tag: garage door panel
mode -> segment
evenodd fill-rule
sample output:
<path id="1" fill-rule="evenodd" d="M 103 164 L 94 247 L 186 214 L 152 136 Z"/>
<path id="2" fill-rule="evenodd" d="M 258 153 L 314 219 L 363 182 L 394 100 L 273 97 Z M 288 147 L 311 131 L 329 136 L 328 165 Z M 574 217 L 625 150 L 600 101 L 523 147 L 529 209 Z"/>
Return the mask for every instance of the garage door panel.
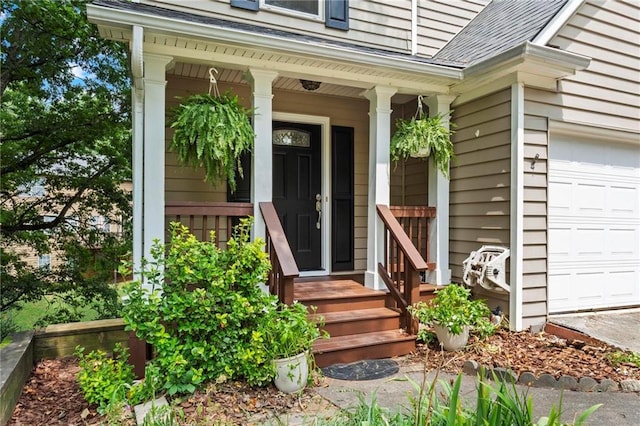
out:
<path id="1" fill-rule="evenodd" d="M 640 231 L 636 228 L 629 228 L 625 229 L 612 229 L 611 232 L 610 252 L 612 256 L 627 256 L 631 259 L 638 258 L 640 255 L 640 246 L 637 241 L 640 241 Z"/>
<path id="2" fill-rule="evenodd" d="M 609 193 L 610 203 L 611 206 L 610 211 L 615 217 L 623 217 L 636 218 L 640 215 L 638 203 L 636 202 L 640 197 L 638 193 L 638 189 L 628 186 L 624 187 L 620 186 L 611 186 Z"/>
<path id="3" fill-rule="evenodd" d="M 634 305 L 640 305 L 640 146 L 571 138 L 565 136 L 551 141 L 549 156 L 549 208 L 548 215 L 549 249 L 548 262 L 549 280 L 548 284 L 549 312 L 557 312 Z"/>

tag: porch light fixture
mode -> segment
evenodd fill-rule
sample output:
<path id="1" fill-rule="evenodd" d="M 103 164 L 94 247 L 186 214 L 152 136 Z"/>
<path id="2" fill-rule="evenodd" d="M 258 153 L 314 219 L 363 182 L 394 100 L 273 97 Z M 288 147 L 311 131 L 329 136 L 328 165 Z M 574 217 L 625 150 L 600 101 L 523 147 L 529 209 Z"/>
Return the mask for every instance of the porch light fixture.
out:
<path id="1" fill-rule="evenodd" d="M 300 82 L 303 88 L 308 91 L 313 91 L 317 90 L 320 86 L 322 82 L 309 80 L 300 79 Z"/>

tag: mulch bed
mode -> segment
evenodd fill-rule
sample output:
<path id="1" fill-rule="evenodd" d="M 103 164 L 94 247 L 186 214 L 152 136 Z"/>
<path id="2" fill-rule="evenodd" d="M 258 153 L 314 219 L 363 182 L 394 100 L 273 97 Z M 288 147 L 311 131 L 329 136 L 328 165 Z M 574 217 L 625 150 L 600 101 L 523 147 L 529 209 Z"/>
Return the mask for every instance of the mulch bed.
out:
<path id="1" fill-rule="evenodd" d="M 600 342 L 589 344 L 579 340 L 566 340 L 543 332 L 534 334 L 527 331 L 513 332 L 501 329 L 487 339 L 480 341 L 472 336 L 469 344 L 463 351 L 451 352 L 440 351 L 438 344 L 418 345 L 418 351 L 408 358 L 413 362 L 425 362 L 428 370 L 440 368 L 444 371 L 456 373 L 461 371 L 466 360 L 473 360 L 484 366 L 509 368 L 519 375 L 524 372 L 530 372 L 538 376 L 545 373 L 553 375 L 557 379 L 564 375 L 577 378 L 590 377 L 596 380 L 611 379 L 617 382 L 627 379 L 640 379 L 640 368 L 632 364 L 622 364 L 614 367 L 609 361 L 608 356 L 620 349 Z"/>
<path id="2" fill-rule="evenodd" d="M 548 373 L 558 378 L 564 374 L 578 378 L 585 376 L 600 380 L 607 378 L 619 381 L 626 379 L 640 379 L 640 368 L 627 363 L 614 368 L 609 362 L 607 355 L 618 350 L 606 344 L 588 344 L 574 340 L 566 340 L 544 333 L 532 334 L 528 332 L 517 333 L 500 330 L 493 336 L 481 342 L 473 339 L 464 351 L 450 353 L 440 351 L 436 344 L 429 346 L 419 345 L 417 353 L 399 359 L 402 364 L 424 364 L 428 370 L 439 368 L 447 372 L 460 373 L 465 360 L 475 360 L 480 364 L 492 367 L 509 367 L 518 374 L 528 371 L 538 375 Z M 279 392 L 272 386 L 264 388 L 251 388 L 238 381 L 212 385 L 189 396 L 173 400 L 172 404 L 179 406 L 182 412 L 180 424 L 220 424 L 255 425 L 264 424 L 266 419 L 285 414 L 327 411 L 330 404 L 317 395 L 312 388 L 306 389 L 302 395 L 286 395 Z M 9 425 L 81 425 L 106 424 L 106 418 L 98 415 L 94 406 L 89 406 L 83 398 L 75 378 L 79 370 L 76 357 L 39 361 L 24 388 Z M 135 425 L 132 416 L 125 413 L 119 423 L 125 425 Z M 318 385 L 323 386 L 320 379 Z"/>

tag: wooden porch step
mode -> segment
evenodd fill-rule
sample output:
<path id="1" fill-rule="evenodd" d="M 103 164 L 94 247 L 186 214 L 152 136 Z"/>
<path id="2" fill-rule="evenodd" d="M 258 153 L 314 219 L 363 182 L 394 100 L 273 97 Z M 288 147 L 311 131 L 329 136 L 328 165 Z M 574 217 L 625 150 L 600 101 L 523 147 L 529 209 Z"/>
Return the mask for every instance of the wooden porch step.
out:
<path id="1" fill-rule="evenodd" d="M 313 351 L 316 363 L 319 367 L 323 367 L 338 363 L 348 363 L 360 360 L 367 359 L 387 358 L 395 356 L 405 355 L 415 350 L 415 336 L 409 335 L 398 329 L 394 330 L 389 330 L 333 337 L 328 340 L 320 340 L 315 343 L 313 347 Z"/>
<path id="2" fill-rule="evenodd" d="M 435 297 L 435 291 L 443 288 L 446 286 L 424 283 L 423 282 L 420 286 L 420 300 L 426 302 L 431 299 Z"/>
<path id="3" fill-rule="evenodd" d="M 316 313 L 322 313 L 377 308 L 383 308 L 385 305 L 385 292 L 370 289 L 355 281 L 348 279 L 331 280 L 312 282 L 296 282 L 294 285 L 294 299 L 308 306 L 316 306 Z"/>
<path id="4" fill-rule="evenodd" d="M 345 311 L 329 312 L 311 315 L 311 317 L 324 317 L 324 325 L 323 329 L 327 331 L 331 337 L 335 337 L 347 335 L 387 330 L 397 330 L 399 326 L 400 313 L 386 308 L 371 308 L 369 309 L 364 309 Z"/>

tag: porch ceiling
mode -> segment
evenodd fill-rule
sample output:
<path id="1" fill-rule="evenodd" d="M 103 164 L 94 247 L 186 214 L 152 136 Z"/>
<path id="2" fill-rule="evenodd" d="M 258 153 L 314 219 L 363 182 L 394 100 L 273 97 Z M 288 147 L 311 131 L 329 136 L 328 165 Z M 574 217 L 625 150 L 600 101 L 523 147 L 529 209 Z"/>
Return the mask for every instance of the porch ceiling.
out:
<path id="1" fill-rule="evenodd" d="M 181 62 L 177 62 L 171 69 L 167 71 L 167 74 L 184 77 L 200 79 L 208 81 L 209 77 L 208 71 L 210 66 L 202 64 L 196 64 Z M 312 92 L 315 94 L 355 98 L 362 97 L 362 88 L 324 82 L 318 89 Z M 215 67 L 218 72 L 216 78 L 218 81 L 236 84 L 248 84 L 244 71 L 234 69 Z M 278 77 L 273 84 L 274 89 L 279 90 L 307 92 L 302 87 L 299 78 L 282 77 Z M 397 94 L 392 97 L 392 102 L 396 104 L 403 104 L 415 99 L 415 95 L 407 94 Z"/>

